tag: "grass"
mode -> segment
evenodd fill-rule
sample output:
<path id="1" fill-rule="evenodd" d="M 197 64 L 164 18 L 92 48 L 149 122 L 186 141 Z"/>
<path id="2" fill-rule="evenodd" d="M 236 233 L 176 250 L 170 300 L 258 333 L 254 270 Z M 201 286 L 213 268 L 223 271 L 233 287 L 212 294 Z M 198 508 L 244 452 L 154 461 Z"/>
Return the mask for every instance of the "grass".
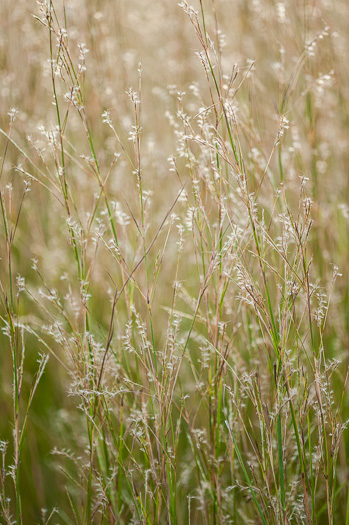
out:
<path id="1" fill-rule="evenodd" d="M 4 524 L 176 523 L 213 524 L 349 524 L 348 353 L 348 74 L 346 57 L 348 9 L 345 2 L 230 2 L 223 0 L 155 3 L 144 0 L 124 2 L 45 1 L 31 7 L 2 0 L 0 148 L 1 265 L 0 270 L 1 367 L 1 423 L 0 522 Z"/>

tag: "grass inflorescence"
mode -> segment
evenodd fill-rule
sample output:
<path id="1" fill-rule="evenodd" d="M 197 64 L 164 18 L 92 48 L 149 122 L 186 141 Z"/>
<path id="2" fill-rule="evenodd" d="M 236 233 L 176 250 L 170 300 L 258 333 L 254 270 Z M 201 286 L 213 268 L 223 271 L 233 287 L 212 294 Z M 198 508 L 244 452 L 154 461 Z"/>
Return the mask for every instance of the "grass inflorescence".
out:
<path id="1" fill-rule="evenodd" d="M 2 418 L 0 424 L 0 522 L 6 524 L 57 523 L 74 524 L 106 523 L 274 524 L 349 524 L 348 353 L 348 116 L 349 98 L 346 23 L 349 13 L 345 2 L 198 1 L 194 4 L 142 1 L 93 3 L 82 0 L 37 2 L 37 11 L 3 0 L 1 48 L 0 179 L 1 253 L 0 286 Z"/>

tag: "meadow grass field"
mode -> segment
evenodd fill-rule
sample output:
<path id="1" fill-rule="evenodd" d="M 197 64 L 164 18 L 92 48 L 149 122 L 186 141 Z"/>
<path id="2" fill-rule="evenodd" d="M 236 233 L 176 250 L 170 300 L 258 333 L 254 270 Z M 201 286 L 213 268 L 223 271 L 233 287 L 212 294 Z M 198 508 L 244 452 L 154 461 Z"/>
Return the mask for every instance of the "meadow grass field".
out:
<path id="1" fill-rule="evenodd" d="M 0 410 L 0 523 L 6 525 L 58 524 L 349 525 L 349 436 L 348 432 L 349 296 L 349 3 L 345 0 L 192 0 L 194 5 L 173 0 L 0 0 Z"/>

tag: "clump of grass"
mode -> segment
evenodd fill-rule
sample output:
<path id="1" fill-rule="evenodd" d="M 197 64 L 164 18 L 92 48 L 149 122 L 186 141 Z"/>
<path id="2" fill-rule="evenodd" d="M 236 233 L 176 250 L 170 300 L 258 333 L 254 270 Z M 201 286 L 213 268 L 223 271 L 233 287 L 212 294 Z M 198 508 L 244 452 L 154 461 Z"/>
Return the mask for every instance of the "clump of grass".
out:
<path id="1" fill-rule="evenodd" d="M 349 524 L 347 457 L 348 377 L 347 320 L 348 284 L 343 277 L 347 267 L 347 209 L 341 195 L 349 190 L 344 179 L 345 141 L 346 120 L 336 106 L 348 107 L 347 89 L 332 86 L 342 81 L 344 37 L 322 21 L 333 18 L 326 5 L 292 12 L 287 3 L 256 2 L 233 7 L 222 0 L 208 5 L 201 0 L 195 8 L 184 1 L 176 6 L 174 27 L 167 28 L 174 39 L 184 22 L 193 35 L 179 57 L 175 44 L 168 72 L 162 72 L 148 49 L 144 61 L 155 69 L 149 71 L 110 29 L 112 19 L 123 36 L 128 15 L 136 17 L 135 6 L 119 7 L 116 19 L 108 2 L 105 13 L 52 1 L 39 2 L 33 26 L 46 44 L 45 87 L 51 92 L 46 118 L 35 124 L 35 116 L 11 110 L 9 124 L 2 129 L 1 189 L 2 234 L 1 311 L 5 370 L 12 369 L 12 379 L 1 388 L 9 422 L 2 426 L 0 492 L 1 517 L 4 523 L 160 523 Z M 111 49 L 124 53 L 116 75 L 109 63 Z M 151 22 L 165 39 L 163 24 L 152 12 Z M 247 43 L 244 48 L 229 31 L 230 24 Z M 257 52 L 254 61 L 247 56 L 245 47 Z M 185 75 L 179 66 L 193 59 Z M 172 80 L 174 63 L 181 82 Z M 109 88 L 114 78 L 117 89 Z"/>

